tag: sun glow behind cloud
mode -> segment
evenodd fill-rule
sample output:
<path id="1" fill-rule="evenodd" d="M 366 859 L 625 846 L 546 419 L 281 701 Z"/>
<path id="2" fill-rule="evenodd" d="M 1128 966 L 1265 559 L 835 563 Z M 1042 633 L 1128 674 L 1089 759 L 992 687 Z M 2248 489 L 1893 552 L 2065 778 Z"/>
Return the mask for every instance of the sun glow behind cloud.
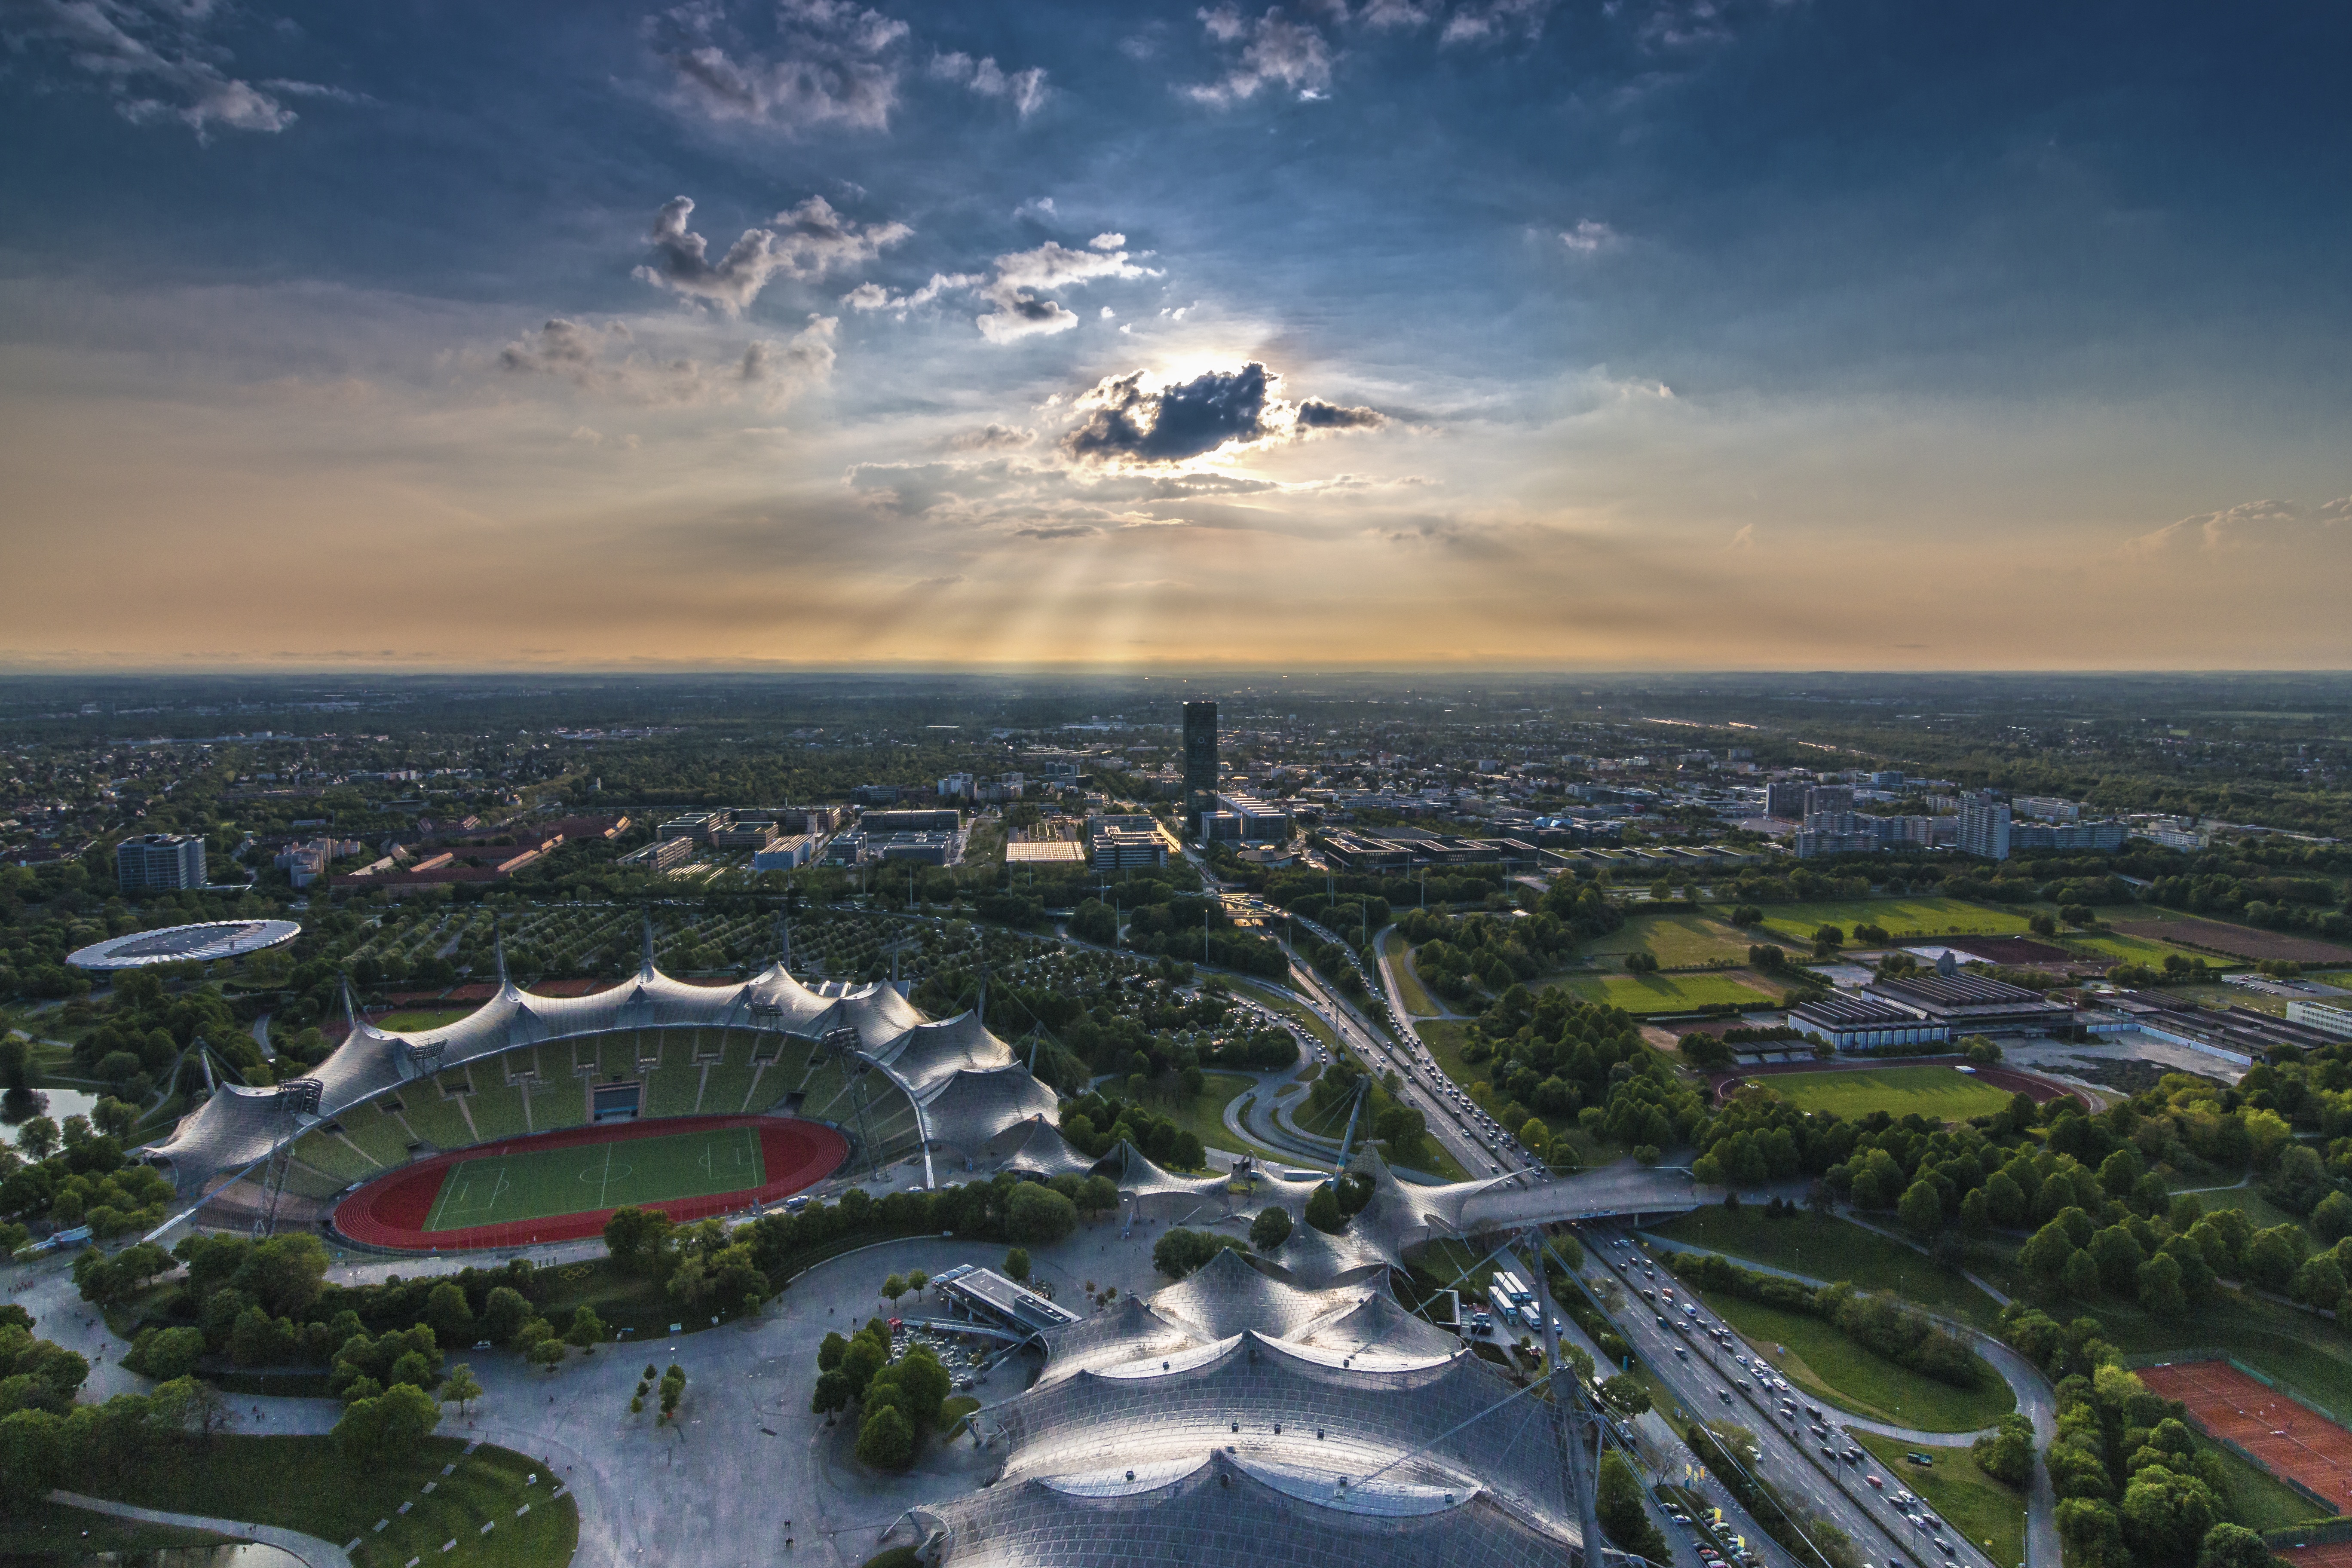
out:
<path id="1" fill-rule="evenodd" d="M 1559 665 L 2342 664 L 2350 659 L 2347 311 L 2332 268 L 2347 220 L 2305 199 L 2347 151 L 2332 79 L 2186 13 L 2148 62 L 2116 57 L 2092 19 L 2060 17 L 2025 62 L 1938 13 L 1874 33 L 1869 76 L 1904 89 L 1825 107 L 1791 84 L 1856 77 L 1853 0 L 1792 7 L 1643 3 L 1582 16 L 1522 0 L 1400 0 L 1308 8 L 1033 6 L 991 17 L 950 5 L 730 0 L 539 20 L 486 13 L 473 51 L 398 8 L 356 21 L 122 0 L 112 53 L 46 24 L 13 33 L 0 134 L 57 155 L 6 170 L 25 225 L 0 258 L 0 542 L 20 591 L 0 627 L 0 659 L 20 663 L 1234 663 Z M 2074 125 L 2089 101 L 2112 137 L 2011 143 L 2011 124 Z M 1824 128 L 1867 157 L 1823 159 Z"/>

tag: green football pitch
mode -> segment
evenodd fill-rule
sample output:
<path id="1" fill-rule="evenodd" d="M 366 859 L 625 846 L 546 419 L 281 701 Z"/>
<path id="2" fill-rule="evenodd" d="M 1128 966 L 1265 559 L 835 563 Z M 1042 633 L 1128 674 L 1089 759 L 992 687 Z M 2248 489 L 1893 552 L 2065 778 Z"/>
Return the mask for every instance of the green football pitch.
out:
<path id="1" fill-rule="evenodd" d="M 1850 1120 L 1881 1109 L 1898 1118 L 1916 1111 L 1931 1121 L 1955 1121 L 2003 1110 L 2011 1101 L 2011 1094 L 1946 1065 L 1836 1070 L 1767 1075 L 1756 1079 L 1801 1110 L 1830 1111 Z"/>
<path id="2" fill-rule="evenodd" d="M 758 1131 L 752 1127 L 731 1127 L 489 1156 L 458 1163 L 445 1176 L 423 1229 L 433 1232 L 532 1220 L 660 1201 L 724 1194 L 757 1188 L 765 1181 Z"/>

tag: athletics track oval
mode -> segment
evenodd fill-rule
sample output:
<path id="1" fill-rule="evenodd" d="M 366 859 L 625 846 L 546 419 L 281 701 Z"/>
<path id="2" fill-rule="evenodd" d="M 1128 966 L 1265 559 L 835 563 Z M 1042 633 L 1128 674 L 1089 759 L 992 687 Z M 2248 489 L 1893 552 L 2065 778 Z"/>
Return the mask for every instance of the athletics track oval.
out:
<path id="1" fill-rule="evenodd" d="M 584 1238 L 601 1234 L 613 1208 L 448 1230 L 423 1229 L 446 1172 L 454 1165 L 499 1154 L 601 1144 L 700 1130 L 752 1127 L 759 1132 L 764 1184 L 758 1188 L 643 1204 L 682 1224 L 779 1201 L 827 1177 L 845 1161 L 849 1147 L 842 1133 L 819 1123 L 786 1118 L 740 1116 L 668 1118 L 572 1129 L 481 1144 L 422 1158 L 376 1179 L 341 1201 L 331 1216 L 335 1231 L 361 1245 L 405 1251 L 454 1251 L 498 1248 Z"/>

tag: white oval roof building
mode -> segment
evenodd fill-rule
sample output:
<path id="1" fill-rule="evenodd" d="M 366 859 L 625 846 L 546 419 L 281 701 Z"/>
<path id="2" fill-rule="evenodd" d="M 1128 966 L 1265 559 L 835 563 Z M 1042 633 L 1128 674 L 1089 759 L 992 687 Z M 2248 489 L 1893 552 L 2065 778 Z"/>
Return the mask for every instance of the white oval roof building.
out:
<path id="1" fill-rule="evenodd" d="M 162 964 L 245 957 L 289 942 L 301 931 L 299 923 L 280 919 L 194 923 L 133 933 L 87 946 L 70 953 L 65 962 L 76 968 L 89 972 L 110 973 Z"/>

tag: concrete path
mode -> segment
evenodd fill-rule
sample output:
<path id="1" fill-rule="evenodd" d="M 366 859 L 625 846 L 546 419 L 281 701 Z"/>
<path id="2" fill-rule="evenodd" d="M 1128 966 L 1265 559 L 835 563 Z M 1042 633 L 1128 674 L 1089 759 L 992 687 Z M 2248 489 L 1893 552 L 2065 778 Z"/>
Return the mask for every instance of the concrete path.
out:
<path id="1" fill-rule="evenodd" d="M 51 1500 L 92 1512 L 130 1521 L 204 1530 L 229 1537 L 253 1541 L 279 1549 L 301 1560 L 310 1568 L 352 1568 L 352 1561 L 342 1547 L 298 1531 L 266 1525 L 149 1509 L 59 1489 L 50 1492 Z"/>

